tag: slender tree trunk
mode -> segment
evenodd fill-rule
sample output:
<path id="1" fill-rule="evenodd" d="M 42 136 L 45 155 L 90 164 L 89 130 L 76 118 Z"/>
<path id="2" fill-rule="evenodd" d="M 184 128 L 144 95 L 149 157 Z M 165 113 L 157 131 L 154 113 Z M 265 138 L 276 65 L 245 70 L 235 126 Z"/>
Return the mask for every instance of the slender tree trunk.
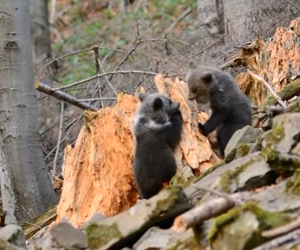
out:
<path id="1" fill-rule="evenodd" d="M 32 46 L 33 58 L 36 68 L 37 69 L 41 68 L 49 57 L 51 57 L 51 43 L 49 26 L 48 15 L 48 0 L 29 0 L 30 4 L 30 11 L 32 27 L 31 34 L 32 32 Z"/>
<path id="2" fill-rule="evenodd" d="M 6 223 L 23 223 L 43 212 L 57 201 L 57 197 L 51 185 L 50 179 L 45 168 L 38 126 L 37 108 L 35 95 L 31 46 L 29 0 L 0 0 L 1 11 L 0 12 L 0 150 L 1 186 L 3 204 L 3 208 L 7 213 Z"/>

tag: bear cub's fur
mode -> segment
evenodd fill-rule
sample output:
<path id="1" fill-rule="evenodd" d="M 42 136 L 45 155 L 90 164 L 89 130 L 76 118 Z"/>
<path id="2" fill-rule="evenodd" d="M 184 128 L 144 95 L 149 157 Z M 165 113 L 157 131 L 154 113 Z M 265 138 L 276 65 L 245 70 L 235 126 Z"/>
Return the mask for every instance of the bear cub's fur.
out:
<path id="1" fill-rule="evenodd" d="M 221 156 L 224 157 L 224 151 L 230 139 L 235 132 L 236 131 L 247 125 L 251 125 L 252 115 L 251 104 L 247 96 L 239 89 L 232 76 L 228 73 L 217 68 L 204 66 L 197 66 L 192 62 L 190 62 L 190 67 L 187 76 L 187 82 L 189 90 L 189 94 L 188 99 L 193 100 L 203 97 L 208 97 L 212 113 L 209 119 L 203 124 L 199 123 L 199 128 L 203 135 L 207 135 L 215 129 L 217 128 L 217 140 L 219 145 Z"/>
<path id="2" fill-rule="evenodd" d="M 173 152 L 176 146 L 178 145 L 181 138 L 182 124 L 182 118 L 179 103 L 171 100 L 164 96 L 157 93 L 152 94 L 140 93 L 138 96 L 141 103 L 135 115 L 133 131 L 135 139 L 135 150 L 133 163 L 135 180 L 141 198 L 147 199 L 157 194 L 163 187 L 163 183 L 168 183 L 175 174 L 177 169 L 176 161 Z"/>

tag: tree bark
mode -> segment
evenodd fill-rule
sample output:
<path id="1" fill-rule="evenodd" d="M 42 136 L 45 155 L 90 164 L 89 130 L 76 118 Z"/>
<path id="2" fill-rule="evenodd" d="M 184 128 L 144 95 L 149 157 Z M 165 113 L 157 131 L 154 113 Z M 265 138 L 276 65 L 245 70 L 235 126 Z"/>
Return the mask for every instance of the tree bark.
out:
<path id="1" fill-rule="evenodd" d="M 31 46 L 30 25 L 29 0 L 0 0 L 1 11 L 0 16 L 0 110 L 0 147 L 1 189 L 3 201 L 3 209 L 7 211 L 6 223 L 23 223 L 31 219 L 44 211 L 56 203 L 57 197 L 51 185 L 50 179 L 45 168 L 38 126 L 37 107 L 35 95 Z"/>
<path id="2" fill-rule="evenodd" d="M 259 1 L 255 0 L 223 0 L 225 27 L 226 36 L 225 40 L 227 44 L 235 44 L 240 45 L 247 42 L 250 42 L 257 37 L 267 38 L 273 36 L 277 27 L 282 26 L 288 26 L 293 19 L 300 15 L 300 9 L 296 7 L 296 0 L 287 1 L 281 0 L 263 0 Z"/>
<path id="3" fill-rule="evenodd" d="M 30 4 L 30 11 L 32 26 L 31 32 L 32 36 L 32 50 L 33 58 L 35 65 L 37 69 L 44 65 L 46 59 L 51 56 L 51 43 L 49 26 L 48 15 L 48 0 L 29 0 Z"/>

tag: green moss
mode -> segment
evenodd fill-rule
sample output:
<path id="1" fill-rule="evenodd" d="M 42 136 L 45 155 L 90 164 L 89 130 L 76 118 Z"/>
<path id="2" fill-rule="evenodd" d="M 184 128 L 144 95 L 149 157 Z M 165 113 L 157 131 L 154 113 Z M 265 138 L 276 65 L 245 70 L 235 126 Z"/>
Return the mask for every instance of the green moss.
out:
<path id="1" fill-rule="evenodd" d="M 89 248 L 94 249 L 95 249 L 99 248 L 103 246 L 113 239 L 120 238 L 122 237 L 121 233 L 120 233 L 116 224 L 110 225 L 102 225 L 94 223 L 92 223 L 86 228 L 86 232 L 88 244 Z"/>
<path id="2" fill-rule="evenodd" d="M 198 182 L 199 181 L 206 176 L 210 174 L 218 168 L 224 165 L 225 164 L 225 160 L 221 160 L 221 161 L 217 163 L 211 167 L 209 169 L 199 176 L 195 178 L 194 183 Z"/>
<path id="3" fill-rule="evenodd" d="M 286 184 L 286 191 L 291 192 L 296 195 L 299 195 L 300 193 L 300 170 L 298 169 L 291 178 L 289 178 Z"/>
<path id="4" fill-rule="evenodd" d="M 278 96 L 283 100 L 287 100 L 291 98 L 299 93 L 300 93 L 300 79 L 298 78 L 285 86 L 282 90 L 278 92 Z M 277 100 L 273 97 L 275 96 L 271 96 L 267 99 L 266 104 L 267 105 L 273 105 L 277 104 Z"/>
<path id="5" fill-rule="evenodd" d="M 284 126 L 281 124 L 277 124 L 274 126 L 273 127 L 271 131 L 268 135 L 267 140 L 269 140 L 271 144 L 272 143 L 278 143 L 284 138 L 285 134 Z"/>
<path id="6" fill-rule="evenodd" d="M 265 146 L 262 150 L 262 156 L 266 159 L 268 163 L 274 161 L 278 158 L 278 155 L 276 147 L 279 142 L 283 139 L 285 135 L 285 131 L 283 125 L 276 124 L 276 126 L 273 126 L 272 130 L 268 133 L 267 133 L 265 139 L 264 137 L 264 141 L 266 141 L 266 145 Z"/>
<path id="7" fill-rule="evenodd" d="M 233 181 L 237 182 L 238 181 L 238 177 L 241 172 L 246 171 L 244 170 L 256 160 L 252 159 L 248 161 L 248 162 L 233 170 L 228 170 L 222 174 L 222 176 L 219 182 L 219 186 L 222 191 L 225 192 L 230 192 L 231 190 L 231 185 Z"/>
<path id="8" fill-rule="evenodd" d="M 197 177 L 193 175 L 192 171 L 189 166 L 185 167 L 184 167 L 177 172 L 175 176 L 171 179 L 170 184 L 171 185 L 178 185 L 183 187 L 184 188 L 188 186 L 192 183 L 194 182 Z M 190 171 L 190 173 L 186 173 L 185 171 Z M 188 168 L 190 169 L 187 169 Z"/>
<path id="9" fill-rule="evenodd" d="M 242 157 L 246 155 L 250 152 L 251 148 L 249 144 L 243 143 L 238 146 L 238 147 L 240 154 L 241 158 Z"/>
<path id="10" fill-rule="evenodd" d="M 168 196 L 164 199 L 159 200 L 156 204 L 157 205 L 150 216 L 151 218 L 159 216 L 162 212 L 169 210 L 172 206 L 173 204 L 176 205 L 179 200 L 183 199 L 187 200 L 186 199 L 186 196 L 184 199 L 183 194 L 184 195 L 182 187 L 178 185 L 169 186 L 171 185 L 168 186 L 163 189 L 163 190 L 165 193 L 168 189 L 169 193 Z"/>
<path id="11" fill-rule="evenodd" d="M 173 247 L 166 248 L 166 250 L 179 250 L 188 249 L 199 250 L 203 250 L 199 244 L 195 239 L 188 239 L 190 240 L 186 240 L 182 242 L 183 241 L 178 240 L 175 245 L 171 246 Z"/>
<path id="12" fill-rule="evenodd" d="M 226 213 L 219 216 L 215 218 L 209 231 L 207 235 L 207 239 L 211 244 L 215 240 L 218 234 L 224 226 L 228 225 L 232 222 L 236 220 L 239 216 L 243 216 L 243 212 L 248 211 L 252 212 L 256 217 L 259 222 L 259 228 L 258 232 L 254 234 L 252 238 L 249 240 L 245 249 L 250 249 L 264 242 L 266 240 L 260 236 L 261 232 L 267 230 L 280 226 L 290 221 L 289 217 L 282 213 L 265 211 L 259 207 L 254 201 L 249 201 L 239 207 L 234 208 L 230 210 Z"/>
<path id="13" fill-rule="evenodd" d="M 285 113 L 289 113 L 300 112 L 300 98 L 297 99 L 297 100 L 286 108 Z"/>
<path id="14" fill-rule="evenodd" d="M 56 213 L 56 206 L 54 207 L 48 209 L 48 210 L 41 214 L 33 218 L 30 222 L 22 224 L 21 226 L 24 231 L 26 238 L 27 239 L 31 238 L 37 231 L 39 231 L 41 225 L 45 225 L 45 220 L 52 216 Z M 53 220 L 49 220 L 48 224 L 50 224 L 52 221 Z M 53 219 L 57 218 L 54 215 Z"/>

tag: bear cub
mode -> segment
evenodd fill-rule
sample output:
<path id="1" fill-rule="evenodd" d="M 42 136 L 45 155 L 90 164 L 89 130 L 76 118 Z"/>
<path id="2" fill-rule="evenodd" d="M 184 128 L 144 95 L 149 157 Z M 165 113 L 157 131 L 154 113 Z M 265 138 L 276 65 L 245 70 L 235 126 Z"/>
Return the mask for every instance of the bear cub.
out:
<path id="1" fill-rule="evenodd" d="M 200 66 L 196 66 L 194 62 L 190 62 L 189 69 L 186 80 L 188 85 L 189 93 L 188 100 L 194 100 L 203 97 L 208 97 L 212 113 L 209 119 L 203 124 L 199 123 L 199 129 L 205 137 L 215 129 L 217 129 L 217 140 L 219 145 L 221 156 L 224 157 L 224 151 L 232 135 L 238 130 L 247 125 L 251 125 L 252 119 L 251 103 L 248 98 L 239 88 L 235 82 L 234 78 L 228 73 L 214 67 Z"/>
<path id="2" fill-rule="evenodd" d="M 172 100 L 158 93 L 151 94 L 139 93 L 138 97 L 141 103 L 136 112 L 134 120 L 133 132 L 135 139 L 135 149 L 133 163 L 134 174 L 137 188 L 141 198 L 147 199 L 157 194 L 163 187 L 163 183 L 168 183 L 175 174 L 177 169 L 176 161 L 174 155 L 174 149 L 180 143 L 182 128 L 182 118 L 179 103 Z"/>

